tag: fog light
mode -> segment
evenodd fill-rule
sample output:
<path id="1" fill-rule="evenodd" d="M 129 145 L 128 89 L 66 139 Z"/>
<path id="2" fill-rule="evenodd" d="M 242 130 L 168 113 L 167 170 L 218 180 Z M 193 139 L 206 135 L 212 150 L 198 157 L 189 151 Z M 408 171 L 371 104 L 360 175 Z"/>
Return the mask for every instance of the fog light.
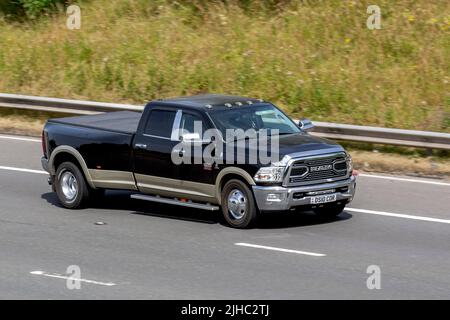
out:
<path id="1" fill-rule="evenodd" d="M 272 193 L 267 195 L 266 201 L 271 202 L 279 202 L 283 200 L 284 196 L 282 193 Z"/>

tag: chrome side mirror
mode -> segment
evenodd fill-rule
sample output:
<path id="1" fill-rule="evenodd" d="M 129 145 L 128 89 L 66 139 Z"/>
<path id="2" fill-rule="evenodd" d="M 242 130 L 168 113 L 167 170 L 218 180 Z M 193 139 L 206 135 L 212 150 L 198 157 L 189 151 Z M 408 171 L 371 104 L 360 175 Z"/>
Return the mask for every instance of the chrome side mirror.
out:
<path id="1" fill-rule="evenodd" d="M 311 120 L 307 119 L 301 119 L 300 121 L 299 119 L 298 125 L 300 128 L 301 129 L 305 131 L 308 131 L 314 128 L 314 126 Z"/>

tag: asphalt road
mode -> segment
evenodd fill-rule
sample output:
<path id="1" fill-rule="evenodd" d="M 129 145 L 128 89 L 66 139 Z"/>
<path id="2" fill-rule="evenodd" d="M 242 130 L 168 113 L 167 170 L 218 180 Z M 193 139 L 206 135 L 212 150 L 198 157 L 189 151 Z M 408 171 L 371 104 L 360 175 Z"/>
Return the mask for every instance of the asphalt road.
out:
<path id="1" fill-rule="evenodd" d="M 217 214 L 165 205 L 158 205 L 130 199 L 127 192 L 108 192 L 104 200 L 94 208 L 74 211 L 61 208 L 46 182 L 47 177 L 40 169 L 41 146 L 38 139 L 25 140 L 0 136 L 0 299 L 417 299 L 450 299 L 450 182 L 418 178 L 362 175 L 358 179 L 356 198 L 345 212 L 333 221 L 322 221 L 311 214 L 266 214 L 256 228 L 249 230 L 235 230 L 220 224 Z M 80 266 L 81 289 L 67 289 L 67 268 L 72 265 Z M 381 289 L 367 289 L 367 268 L 372 265 L 379 266 Z"/>

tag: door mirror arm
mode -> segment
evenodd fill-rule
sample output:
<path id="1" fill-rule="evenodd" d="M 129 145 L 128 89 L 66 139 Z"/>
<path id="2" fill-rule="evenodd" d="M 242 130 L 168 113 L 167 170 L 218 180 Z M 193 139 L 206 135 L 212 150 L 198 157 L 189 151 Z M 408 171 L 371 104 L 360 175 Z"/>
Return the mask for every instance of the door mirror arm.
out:
<path id="1" fill-rule="evenodd" d="M 305 118 L 298 121 L 298 126 L 301 130 L 305 131 L 309 131 L 314 128 L 314 126 L 311 120 Z"/>

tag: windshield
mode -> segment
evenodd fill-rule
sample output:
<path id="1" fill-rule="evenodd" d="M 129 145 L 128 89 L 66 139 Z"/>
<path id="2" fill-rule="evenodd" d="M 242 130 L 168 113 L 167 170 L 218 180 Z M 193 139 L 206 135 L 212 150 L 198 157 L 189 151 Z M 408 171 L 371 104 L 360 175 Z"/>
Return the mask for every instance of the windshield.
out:
<path id="1" fill-rule="evenodd" d="M 245 131 L 250 129 L 254 129 L 257 132 L 262 129 L 266 129 L 269 135 L 275 134 L 272 130 L 278 130 L 278 134 L 282 135 L 298 133 L 301 131 L 292 120 L 291 120 L 273 105 L 264 105 L 260 106 L 249 106 L 232 109 L 218 110 L 209 112 L 214 122 L 225 138 L 227 129 L 241 129 Z"/>

